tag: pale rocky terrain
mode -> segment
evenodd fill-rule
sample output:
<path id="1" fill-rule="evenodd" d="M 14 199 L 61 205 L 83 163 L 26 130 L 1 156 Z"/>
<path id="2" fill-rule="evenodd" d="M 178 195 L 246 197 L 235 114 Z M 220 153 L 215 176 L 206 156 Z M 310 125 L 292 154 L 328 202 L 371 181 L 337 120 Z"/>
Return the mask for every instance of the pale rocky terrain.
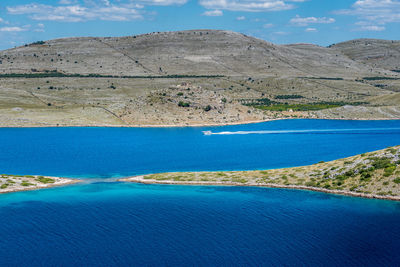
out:
<path id="1" fill-rule="evenodd" d="M 171 126 L 232 124 L 292 117 L 350 119 L 398 119 L 400 102 L 400 72 L 395 72 L 398 42 L 371 40 L 365 47 L 358 45 L 359 40 L 338 44 L 327 48 L 309 44 L 277 45 L 235 32 L 210 30 L 194 30 L 190 31 L 154 33 L 135 36 L 108 38 L 69 38 L 53 40 L 0 51 L 0 126 L 77 126 L 81 125 L 102 126 Z M 346 104 L 336 109 L 316 111 L 271 111 L 243 105 L 246 101 L 266 98 L 282 103 L 295 104 L 305 104 L 323 102 L 340 102 Z M 375 57 L 372 66 L 369 58 L 383 47 L 387 50 L 384 57 Z M 275 99 L 281 95 L 302 95 L 300 99 Z M 73 76 L 69 77 L 44 77 L 39 75 L 51 73 Z M 21 77 L 8 77 L 4 74 L 21 74 Z M 98 77 L 79 77 L 75 75 L 90 75 Z M 370 80 L 364 77 L 379 77 Z"/>
<path id="2" fill-rule="evenodd" d="M 121 179 L 119 181 L 154 184 L 176 184 L 199 185 L 227 185 L 250 186 L 260 186 L 286 188 L 303 189 L 371 198 L 378 198 L 394 200 L 400 200 L 400 145 L 382 150 L 354 156 L 329 162 L 322 162 L 308 166 L 270 170 L 252 171 L 205 172 L 183 172 L 154 174 Z"/>

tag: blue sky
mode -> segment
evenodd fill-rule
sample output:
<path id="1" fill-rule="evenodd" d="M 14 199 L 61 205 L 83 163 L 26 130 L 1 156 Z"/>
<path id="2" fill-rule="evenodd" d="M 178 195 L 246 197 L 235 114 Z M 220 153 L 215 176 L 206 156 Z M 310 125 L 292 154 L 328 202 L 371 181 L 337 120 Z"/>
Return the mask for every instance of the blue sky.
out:
<path id="1" fill-rule="evenodd" d="M 45 40 L 63 37 L 82 36 L 120 36 L 133 35 L 157 31 L 171 31 L 193 29 L 220 29 L 236 31 L 276 43 L 298 43 L 302 42 L 319 44 L 324 46 L 346 40 L 358 38 L 378 38 L 396 40 L 400 39 L 400 0 L 95 0 L 1 0 L 0 5 L 0 50 L 40 40 Z"/>

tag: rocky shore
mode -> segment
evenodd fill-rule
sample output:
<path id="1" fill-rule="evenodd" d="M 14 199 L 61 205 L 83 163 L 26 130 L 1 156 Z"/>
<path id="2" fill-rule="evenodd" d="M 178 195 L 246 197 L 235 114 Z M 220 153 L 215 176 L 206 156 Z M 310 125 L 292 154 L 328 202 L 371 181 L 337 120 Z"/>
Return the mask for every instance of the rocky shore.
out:
<path id="1" fill-rule="evenodd" d="M 119 179 L 119 181 L 149 184 L 202 185 L 249 186 L 297 189 L 307 190 L 358 197 L 393 200 L 400 201 L 400 145 L 382 150 L 363 154 L 343 159 L 336 160 L 329 162 L 322 162 L 308 166 L 281 169 L 258 171 L 201 172 L 166 173 L 146 175 Z"/>

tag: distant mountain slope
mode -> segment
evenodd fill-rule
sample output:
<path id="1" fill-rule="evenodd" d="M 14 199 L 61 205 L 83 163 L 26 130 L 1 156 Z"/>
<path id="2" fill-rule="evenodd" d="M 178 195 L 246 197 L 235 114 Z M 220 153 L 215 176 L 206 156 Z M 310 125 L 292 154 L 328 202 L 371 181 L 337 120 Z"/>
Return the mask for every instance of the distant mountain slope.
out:
<path id="1" fill-rule="evenodd" d="M 127 37 L 105 38 L 74 38 L 58 39 L 8 50 L 0 52 L 0 73 L 22 73 L 47 70 L 56 70 L 67 73 L 91 74 L 134 75 L 206 74 L 217 74 L 233 76 L 306 76 L 353 77 L 369 75 L 380 72 L 352 60 L 335 50 L 312 45 L 296 45 L 278 46 L 259 39 L 228 31 L 204 30 L 194 30 L 190 31 L 155 33 Z"/>
<path id="2" fill-rule="evenodd" d="M 351 59 L 368 65 L 375 68 L 381 68 L 389 70 L 396 70 L 400 72 L 400 41 L 394 41 L 374 39 L 356 39 L 358 40 L 353 40 L 336 44 L 330 47 L 340 51 Z"/>

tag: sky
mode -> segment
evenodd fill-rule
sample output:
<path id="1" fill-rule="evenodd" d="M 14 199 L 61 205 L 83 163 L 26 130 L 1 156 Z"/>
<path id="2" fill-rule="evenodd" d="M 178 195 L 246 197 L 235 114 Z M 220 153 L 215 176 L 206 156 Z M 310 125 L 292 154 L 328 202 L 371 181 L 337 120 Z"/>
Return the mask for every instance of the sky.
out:
<path id="1" fill-rule="evenodd" d="M 37 41 L 67 37 L 90 36 L 126 36 L 152 32 L 171 31 L 195 29 L 215 29 L 236 31 L 278 44 L 297 43 L 312 43 L 324 46 L 356 38 L 374 38 L 400 40 L 400 0 L 95 0 L 0 0 L 0 49 L 6 49 Z"/>

